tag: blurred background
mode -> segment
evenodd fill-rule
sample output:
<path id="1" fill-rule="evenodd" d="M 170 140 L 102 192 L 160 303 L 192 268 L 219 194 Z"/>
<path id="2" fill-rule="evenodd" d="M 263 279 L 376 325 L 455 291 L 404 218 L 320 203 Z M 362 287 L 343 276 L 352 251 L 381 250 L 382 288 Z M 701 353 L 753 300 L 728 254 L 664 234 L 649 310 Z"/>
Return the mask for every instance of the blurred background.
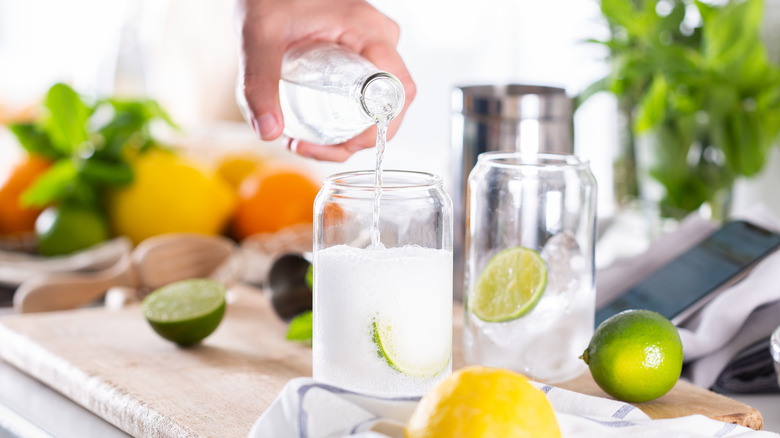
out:
<path id="1" fill-rule="evenodd" d="M 59 80 L 71 84 L 77 92 L 92 96 L 144 94 L 156 98 L 178 124 L 193 135 L 203 135 L 216 129 L 252 132 L 243 126 L 226 126 L 226 122 L 242 123 L 234 98 L 238 44 L 232 20 L 233 3 L 210 0 L 180 1 L 122 0 L 108 3 L 91 0 L 62 1 L 35 0 L 27 2 L 0 1 L 0 62 L 4 67 L 0 72 L 0 114 L 14 114 L 38 103 L 50 85 Z M 450 170 L 450 92 L 455 85 L 518 83 L 563 86 L 572 96 L 606 72 L 603 49 L 584 43 L 585 39 L 605 34 L 596 1 L 561 0 L 542 3 L 527 1 L 491 0 L 479 5 L 464 1 L 377 1 L 372 4 L 401 24 L 402 34 L 399 49 L 420 90 L 399 133 L 386 155 L 386 167 L 433 171 L 446 177 Z M 609 179 L 614 117 L 610 102 L 590 102 L 592 110 L 578 125 L 578 151 L 590 158 L 601 181 Z M 321 173 L 373 167 L 373 152 L 363 151 L 344 164 L 309 163 Z M 605 211 L 609 211 L 609 196 L 604 196 Z M 8 164 L 7 151 L 2 163 Z"/>
<path id="2" fill-rule="evenodd" d="M 317 181 L 334 172 L 373 168 L 373 150 L 362 151 L 344 163 L 321 163 L 292 156 L 280 144 L 260 142 L 242 119 L 234 99 L 238 46 L 233 20 L 233 2 L 210 0 L 117 0 L 110 2 L 91 0 L 34 0 L 24 1 L 0 0 L 0 121 L 8 122 L 35 117 L 35 109 L 54 82 L 66 82 L 84 97 L 145 96 L 155 99 L 183 129 L 174 135 L 175 142 L 209 159 L 233 150 L 249 150 L 309 169 Z M 603 45 L 591 43 L 589 39 L 607 40 L 613 34 L 597 0 L 551 0 L 543 3 L 527 0 L 486 0 L 478 4 L 462 0 L 376 0 L 371 3 L 400 24 L 402 34 L 399 49 L 418 87 L 417 95 L 397 136 L 389 144 L 384 167 L 435 172 L 449 181 L 453 176 L 451 91 L 458 85 L 518 83 L 562 87 L 572 99 L 585 91 L 589 85 L 613 72 L 609 50 Z M 574 114 L 574 152 L 588 159 L 599 184 L 599 217 L 613 218 L 625 205 L 612 188 L 623 183 L 614 176 L 614 163 L 620 152 L 621 118 L 615 94 L 601 91 L 588 99 Z M 729 209 L 737 212 L 761 200 L 780 216 L 780 198 L 771 193 L 780 181 L 780 157 L 777 147 L 772 147 L 760 172 L 748 178 L 736 178 Z M 772 60 L 776 63 L 779 43 L 780 0 L 765 1 L 762 37 Z M 0 176 L 8 174 L 22 154 L 14 138 L 5 128 L 0 133 Z M 667 15 L 675 1 L 658 1 L 657 15 Z"/>

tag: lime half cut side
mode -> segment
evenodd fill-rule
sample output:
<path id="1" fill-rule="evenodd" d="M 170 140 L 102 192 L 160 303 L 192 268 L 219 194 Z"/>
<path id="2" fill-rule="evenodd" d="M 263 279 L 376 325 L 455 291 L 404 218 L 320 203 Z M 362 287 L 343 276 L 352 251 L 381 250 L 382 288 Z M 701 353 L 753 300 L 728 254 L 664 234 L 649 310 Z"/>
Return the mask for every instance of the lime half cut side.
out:
<path id="1" fill-rule="evenodd" d="M 547 282 L 547 266 L 537 251 L 523 247 L 514 247 L 500 252 L 491 259 L 479 276 L 471 293 L 469 301 L 469 310 L 481 319 L 488 322 L 503 322 L 516 319 L 533 310 L 544 292 Z"/>
<path id="2" fill-rule="evenodd" d="M 378 355 L 386 361 L 388 365 L 397 371 L 410 376 L 427 378 L 435 376 L 447 368 L 451 357 L 451 337 L 447 339 L 432 339 L 419 332 L 416 337 L 414 332 L 405 330 L 389 321 L 380 317 L 375 317 L 372 323 L 372 338 L 377 348 Z M 436 345 L 431 344 L 432 340 Z"/>
<path id="3" fill-rule="evenodd" d="M 183 346 L 194 345 L 212 333 L 220 323 L 224 315 L 226 306 L 225 297 L 225 287 L 218 282 L 208 279 L 189 279 L 172 283 L 157 289 L 144 298 L 142 305 L 142 313 L 154 330 L 164 338 Z"/>

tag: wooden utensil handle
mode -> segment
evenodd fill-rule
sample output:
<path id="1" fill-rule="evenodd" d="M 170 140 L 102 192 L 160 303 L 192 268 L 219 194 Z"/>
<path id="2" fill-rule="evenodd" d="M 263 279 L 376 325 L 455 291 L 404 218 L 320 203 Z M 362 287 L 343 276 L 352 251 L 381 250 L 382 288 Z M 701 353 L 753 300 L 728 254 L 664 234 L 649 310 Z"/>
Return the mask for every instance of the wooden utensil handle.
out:
<path id="1" fill-rule="evenodd" d="M 124 286 L 137 287 L 137 282 L 129 254 L 125 254 L 115 264 L 106 270 L 94 273 L 76 273 L 48 275 L 26 281 L 17 290 L 14 296 L 14 307 L 16 311 L 22 313 L 64 310 L 71 309 L 83 306 L 103 296 L 110 287 L 117 286 Z"/>

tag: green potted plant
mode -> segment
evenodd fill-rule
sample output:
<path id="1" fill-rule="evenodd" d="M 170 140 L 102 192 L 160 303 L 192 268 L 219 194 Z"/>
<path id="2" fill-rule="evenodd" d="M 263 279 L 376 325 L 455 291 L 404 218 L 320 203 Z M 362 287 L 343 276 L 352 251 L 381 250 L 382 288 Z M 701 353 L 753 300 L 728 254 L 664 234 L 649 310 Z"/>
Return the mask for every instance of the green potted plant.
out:
<path id="1" fill-rule="evenodd" d="M 619 201 L 637 195 L 658 203 L 662 214 L 680 217 L 707 204 L 714 218 L 722 219 L 728 214 L 732 185 L 737 178 L 753 176 L 761 170 L 772 146 L 780 134 L 780 69 L 769 60 L 760 33 L 763 15 L 763 0 L 730 0 L 714 6 L 701 1 L 675 0 L 600 0 L 600 7 L 610 29 L 610 39 L 594 42 L 607 46 L 611 68 L 607 76 L 589 87 L 579 97 L 580 103 L 601 90 L 615 93 L 627 130 L 616 165 L 616 186 L 624 189 L 616 194 Z"/>

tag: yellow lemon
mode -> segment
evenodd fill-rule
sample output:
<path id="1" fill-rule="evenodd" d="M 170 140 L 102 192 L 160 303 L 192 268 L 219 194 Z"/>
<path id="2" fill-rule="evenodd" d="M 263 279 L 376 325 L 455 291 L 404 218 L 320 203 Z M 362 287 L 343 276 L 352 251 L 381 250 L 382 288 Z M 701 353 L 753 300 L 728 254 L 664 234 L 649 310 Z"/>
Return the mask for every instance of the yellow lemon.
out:
<path id="1" fill-rule="evenodd" d="M 234 212 L 236 201 L 236 194 L 229 184 L 215 173 L 199 166 L 187 158 L 171 152 L 156 150 L 139 155 L 133 162 L 134 179 L 131 184 L 111 193 L 107 201 L 110 223 L 117 234 L 128 236 L 135 244 L 155 235 L 176 232 L 186 232 L 213 235 L 221 233 Z"/>
<path id="2" fill-rule="evenodd" d="M 554 412 L 545 395 L 529 383 L 524 376 L 507 370 L 477 366 L 471 366 L 455 372 L 423 397 L 406 425 L 405 432 L 407 438 L 479 438 L 484 437 L 523 438 L 561 437 L 560 431 Z"/>
<path id="3" fill-rule="evenodd" d="M 220 158 L 217 165 L 217 173 L 222 177 L 233 187 L 237 190 L 245 178 L 263 166 L 264 162 L 262 158 L 256 154 L 248 152 L 236 153 L 228 154 Z"/>

